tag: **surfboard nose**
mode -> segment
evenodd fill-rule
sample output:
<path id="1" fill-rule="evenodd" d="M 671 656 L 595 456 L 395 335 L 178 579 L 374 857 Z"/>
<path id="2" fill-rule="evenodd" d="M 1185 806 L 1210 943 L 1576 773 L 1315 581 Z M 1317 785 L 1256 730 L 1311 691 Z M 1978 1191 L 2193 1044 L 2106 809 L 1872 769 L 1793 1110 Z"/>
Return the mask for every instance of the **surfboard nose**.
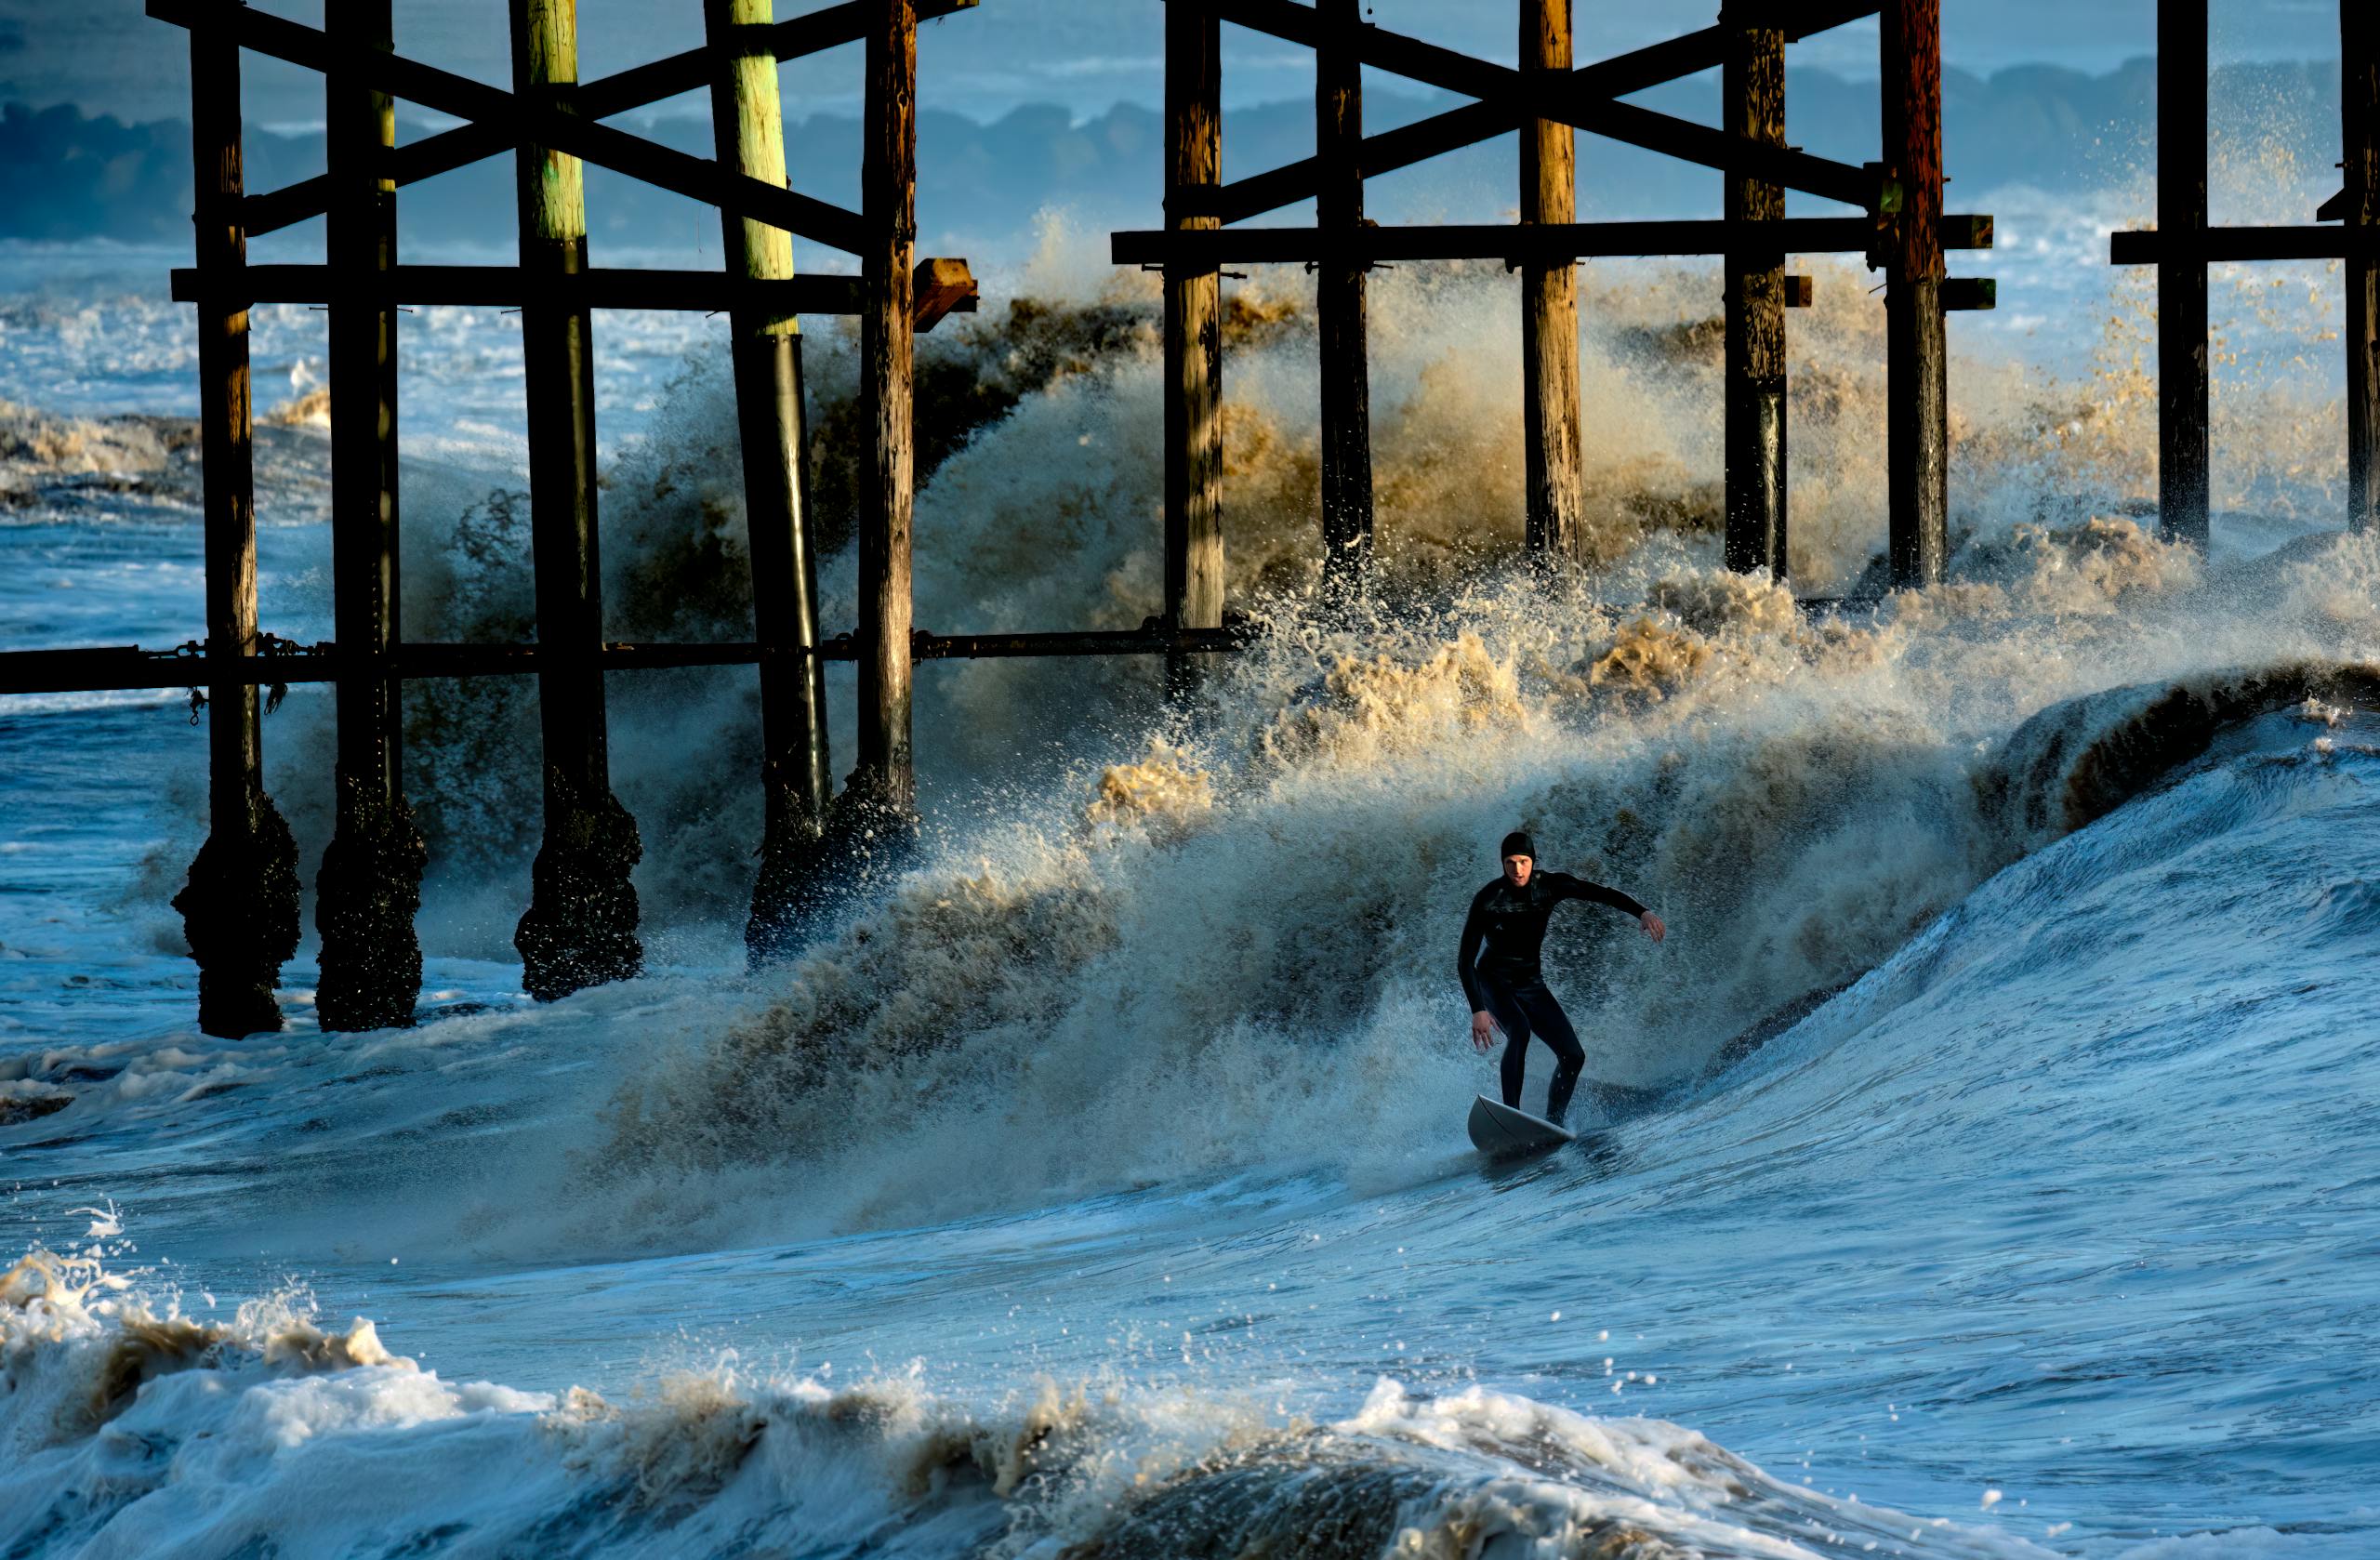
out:
<path id="1" fill-rule="evenodd" d="M 1575 1141 L 1575 1134 L 1552 1122 L 1508 1106 L 1483 1095 L 1475 1097 L 1467 1124 L 1471 1141 L 1483 1154 L 1510 1154 L 1554 1147 Z"/>

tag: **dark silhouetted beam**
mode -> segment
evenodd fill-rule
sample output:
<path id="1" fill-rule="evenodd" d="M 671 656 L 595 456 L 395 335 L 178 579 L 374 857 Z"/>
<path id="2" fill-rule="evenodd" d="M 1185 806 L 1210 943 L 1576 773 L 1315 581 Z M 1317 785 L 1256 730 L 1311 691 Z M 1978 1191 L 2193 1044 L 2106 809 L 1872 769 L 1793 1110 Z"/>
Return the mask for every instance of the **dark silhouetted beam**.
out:
<path id="1" fill-rule="evenodd" d="M 1805 218 L 1735 226 L 1717 219 L 1597 222 L 1534 225 L 1483 224 L 1364 227 L 1345 236 L 1311 227 L 1119 231 L 1110 234 L 1114 263 L 1203 265 L 1314 262 L 1331 255 L 1366 261 L 1478 259 L 1537 260 L 1618 257 L 1725 254 L 1735 248 L 1778 250 L 1789 254 L 1865 253 L 1875 239 L 1874 224 L 1859 218 Z M 1944 248 L 1991 248 L 1994 220 L 1989 216 L 1952 215 L 1941 218 Z"/>

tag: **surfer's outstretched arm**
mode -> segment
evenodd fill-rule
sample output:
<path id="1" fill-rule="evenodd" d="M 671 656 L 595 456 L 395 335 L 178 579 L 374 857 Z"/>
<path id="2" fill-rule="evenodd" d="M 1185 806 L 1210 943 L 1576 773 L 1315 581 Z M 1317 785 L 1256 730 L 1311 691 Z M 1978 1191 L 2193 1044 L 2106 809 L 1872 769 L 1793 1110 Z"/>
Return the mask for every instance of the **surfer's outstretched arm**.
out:
<path id="1" fill-rule="evenodd" d="M 1473 1036 L 1474 1046 L 1483 1051 L 1490 1048 L 1494 1025 L 1486 994 L 1475 968 L 1483 944 L 1486 927 L 1482 907 L 1492 884 L 1475 895 L 1463 926 L 1459 947 L 1458 974 L 1473 1016 Z"/>
<path id="2" fill-rule="evenodd" d="M 1665 936 L 1665 923 L 1637 900 L 1620 891 L 1567 874 L 1547 873 L 1542 875 L 1558 898 L 1584 900 L 1603 905 L 1629 915 L 1637 919 L 1656 943 Z"/>

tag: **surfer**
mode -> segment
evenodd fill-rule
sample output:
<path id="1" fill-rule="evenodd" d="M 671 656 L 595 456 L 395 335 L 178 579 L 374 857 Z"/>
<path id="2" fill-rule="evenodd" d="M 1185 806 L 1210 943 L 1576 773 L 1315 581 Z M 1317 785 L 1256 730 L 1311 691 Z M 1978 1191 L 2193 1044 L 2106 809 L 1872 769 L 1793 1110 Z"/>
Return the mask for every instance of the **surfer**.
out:
<path id="1" fill-rule="evenodd" d="M 1536 871 L 1534 846 L 1527 834 L 1515 831 L 1501 843 L 1501 874 L 1475 894 L 1461 932 L 1458 972 L 1472 1010 L 1473 1044 L 1484 1054 L 1500 1028 L 1507 1038 L 1500 1073 L 1504 1104 L 1519 1109 L 1528 1043 L 1533 1033 L 1555 1052 L 1556 1070 L 1548 1093 L 1547 1118 L 1560 1126 L 1584 1062 L 1584 1053 L 1568 1019 L 1541 978 L 1540 948 L 1554 907 L 1573 898 L 1602 904 L 1633 916 L 1657 944 L 1666 935 L 1659 917 L 1623 892 L 1563 873 Z"/>

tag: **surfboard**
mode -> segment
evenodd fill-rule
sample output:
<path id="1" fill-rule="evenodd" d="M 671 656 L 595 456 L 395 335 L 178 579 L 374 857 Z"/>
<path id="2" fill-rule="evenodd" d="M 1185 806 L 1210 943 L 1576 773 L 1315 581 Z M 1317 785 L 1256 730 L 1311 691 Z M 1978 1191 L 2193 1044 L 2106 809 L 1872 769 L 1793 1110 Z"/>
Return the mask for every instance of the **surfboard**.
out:
<path id="1" fill-rule="evenodd" d="M 1478 1150 L 1492 1155 L 1515 1154 L 1554 1147 L 1575 1141 L 1575 1134 L 1552 1122 L 1505 1105 L 1486 1096 L 1475 1097 L 1467 1126 L 1471 1140 Z"/>

